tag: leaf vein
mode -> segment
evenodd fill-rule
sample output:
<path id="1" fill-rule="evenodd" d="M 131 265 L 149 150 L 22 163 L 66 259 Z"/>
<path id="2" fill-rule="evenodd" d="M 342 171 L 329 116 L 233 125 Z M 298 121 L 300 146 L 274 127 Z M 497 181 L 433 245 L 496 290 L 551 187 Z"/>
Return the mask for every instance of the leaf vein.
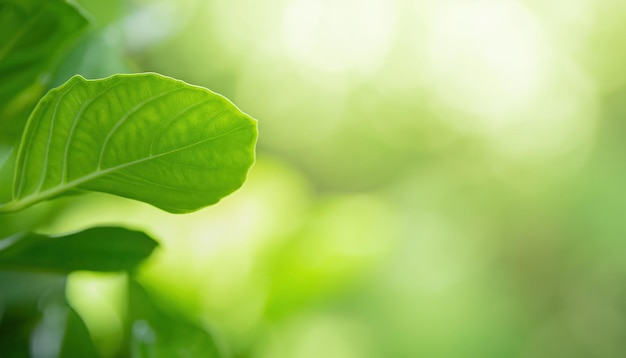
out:
<path id="1" fill-rule="evenodd" d="M 75 130 L 78 124 L 83 117 L 82 115 L 91 104 L 92 104 L 104 94 L 111 90 L 119 85 L 119 83 L 106 88 L 102 91 L 84 101 L 79 110 L 74 117 L 72 121 L 72 125 L 68 134 L 64 151 L 62 166 L 61 184 L 67 183 L 68 163 L 69 150 L 71 143 L 73 139 Z"/>
<path id="2" fill-rule="evenodd" d="M 68 87 L 68 89 L 59 95 L 56 101 L 50 122 L 50 128 L 47 141 L 46 148 L 44 155 L 44 160 L 42 166 L 42 171 L 37 188 L 35 190 L 36 193 L 40 192 L 48 172 L 48 163 L 50 154 L 50 150 L 55 124 L 57 118 L 58 110 L 61 101 L 67 94 L 76 84 Z"/>
<path id="3" fill-rule="evenodd" d="M 29 155 L 32 151 L 28 149 L 32 148 L 36 134 L 35 130 L 29 131 L 31 124 L 39 128 L 41 122 L 36 122 L 34 123 L 29 119 L 24 130 L 24 134 L 17 154 L 16 168 L 14 182 L 19 182 L 13 189 L 13 198 L 19 197 L 21 195 L 24 184 L 26 178 L 25 173 L 27 169 L 28 159 Z M 46 106 L 50 105 L 49 101 Z"/>
<path id="4" fill-rule="evenodd" d="M 212 99 L 206 99 L 204 100 L 199 102 L 193 105 L 186 108 L 175 116 L 167 121 L 165 125 L 163 125 L 163 127 L 158 130 L 157 134 L 155 134 L 153 139 L 151 140 L 149 152 L 150 155 L 153 155 L 153 148 L 155 140 L 159 138 L 168 126 L 183 115 L 189 112 L 210 101 Z"/>
<path id="5" fill-rule="evenodd" d="M 98 170 L 102 170 L 102 162 L 104 155 L 106 149 L 112 137 L 117 131 L 122 124 L 126 122 L 129 117 L 148 104 L 155 101 L 160 98 L 177 91 L 183 90 L 186 88 L 175 88 L 159 94 L 153 96 L 137 104 L 124 114 L 121 118 L 117 120 L 115 124 L 107 134 L 101 148 L 99 155 L 98 164 L 97 166 Z"/>
<path id="6" fill-rule="evenodd" d="M 121 180 L 128 182 L 126 183 L 136 184 L 136 182 L 140 182 L 156 186 L 167 189 L 192 193 L 203 194 L 207 194 L 207 192 L 178 187 L 156 182 L 127 173 L 116 173 L 116 179 L 125 178 Z"/>
<path id="7" fill-rule="evenodd" d="M 31 195 L 21 198 L 21 202 L 35 202 L 59 194 L 65 190 L 79 185 L 102 176 L 125 168 L 134 165 L 182 151 L 238 132 L 244 130 L 249 127 L 246 125 L 241 125 L 227 132 L 184 146 L 165 152 L 131 161 L 109 168 L 97 170 L 80 178 L 71 181 L 57 187 L 46 190 L 36 194 L 40 195 Z"/>

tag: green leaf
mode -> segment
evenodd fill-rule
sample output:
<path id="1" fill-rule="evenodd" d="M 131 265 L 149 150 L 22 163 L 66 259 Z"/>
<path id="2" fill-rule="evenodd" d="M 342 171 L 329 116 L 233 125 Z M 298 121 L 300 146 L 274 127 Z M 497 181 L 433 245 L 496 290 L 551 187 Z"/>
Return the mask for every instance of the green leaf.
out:
<path id="1" fill-rule="evenodd" d="M 36 102 L 44 87 L 36 84 L 39 76 L 50 68 L 55 59 L 55 55 L 67 40 L 87 25 L 87 20 L 81 15 L 77 9 L 62 0 L 0 0 L 0 77 L 2 81 L 0 88 L 0 123 L 5 122 L 4 127 L 24 107 Z"/>
<path id="2" fill-rule="evenodd" d="M 66 277 L 44 273 L 21 272 L 0 271 L 0 299 L 2 310 L 2 314 L 0 318 L 0 357 L 30 357 L 31 333 L 41 320 L 42 316 L 42 301 L 59 291 L 59 287 L 64 287 Z"/>
<path id="3" fill-rule="evenodd" d="M 112 271 L 133 270 L 145 259 L 150 255 L 157 245 L 156 241 L 143 232 L 135 231 L 117 227 L 96 227 L 72 234 L 52 237 L 33 233 L 18 235 L 0 241 L 0 268 L 49 271 L 65 273 L 77 270 L 106 271 Z"/>
<path id="4" fill-rule="evenodd" d="M 177 213 L 190 212 L 215 203 L 241 186 L 254 160 L 254 148 L 257 134 L 256 121 L 243 113 L 225 98 L 206 89 L 156 74 L 137 74 L 133 75 L 117 75 L 101 80 L 87 80 L 77 75 L 63 85 L 51 91 L 40 101 L 28 122 L 17 155 L 17 166 L 13 189 L 13 201 L 0 206 L 0 212 L 16 211 L 33 204 L 65 193 L 72 189 L 79 189 L 105 192 L 146 202 L 167 211 Z"/>
<path id="5" fill-rule="evenodd" d="M 74 309 L 69 308 L 65 324 L 65 330 L 61 347 L 59 358 L 67 358 L 82 357 L 86 358 L 99 356 L 87 327 L 82 319 Z"/>
<path id="6" fill-rule="evenodd" d="M 0 203 L 3 202 L 10 201 L 12 197 L 12 193 L 11 191 L 16 159 L 16 154 L 17 150 L 12 147 L 7 147 L 0 144 Z M 0 237 L 4 237 L 2 234 L 2 228 L 0 228 Z"/>
<path id="7" fill-rule="evenodd" d="M 218 358 L 222 355 L 213 337 L 202 327 L 178 314 L 173 314 L 161 308 L 139 283 L 131 280 L 129 284 L 129 314 L 131 338 L 131 358 L 152 358 L 187 357 Z"/>

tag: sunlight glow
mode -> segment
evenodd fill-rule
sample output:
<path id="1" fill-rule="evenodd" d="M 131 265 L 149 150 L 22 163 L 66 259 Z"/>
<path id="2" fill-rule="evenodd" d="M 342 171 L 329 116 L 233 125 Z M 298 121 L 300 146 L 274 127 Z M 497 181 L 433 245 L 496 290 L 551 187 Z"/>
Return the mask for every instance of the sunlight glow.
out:
<path id="1" fill-rule="evenodd" d="M 130 15 L 121 22 L 121 28 L 127 49 L 134 52 L 145 50 L 165 39 L 175 35 L 183 27 L 186 22 L 188 17 L 186 11 L 190 5 L 187 3 L 193 3 L 193 0 L 174 3 L 163 1 L 150 3 L 145 6 L 139 7 Z M 106 35 L 115 39 L 118 35 L 109 32 Z"/>
<path id="2" fill-rule="evenodd" d="M 447 0 L 434 4 L 430 19 L 427 51 L 429 59 L 426 73 L 435 97 L 441 107 L 442 116 L 448 123 L 462 131 L 483 137 L 494 152 L 504 163 L 526 161 L 535 163 L 558 160 L 580 163 L 590 149 L 595 115 L 595 96 L 584 72 L 570 59 L 557 51 L 538 19 L 516 0 L 481 0 L 473 1 Z"/>
<path id="3" fill-rule="evenodd" d="M 96 347 L 103 356 L 109 356 L 117 350 L 123 339 L 123 321 L 126 309 L 124 296 L 125 294 L 126 276 L 122 274 L 99 273 L 83 271 L 78 271 L 69 275 L 67 285 L 66 292 L 69 303 L 74 308 L 84 321 L 88 328 Z"/>
<path id="4" fill-rule="evenodd" d="M 291 320 L 275 326 L 269 341 L 261 350 L 259 357 L 264 358 L 284 357 L 299 358 L 334 357 L 351 358 L 369 358 L 375 356 L 371 348 L 371 343 L 374 339 L 365 327 L 357 322 L 347 319 L 330 315 L 302 315 Z"/>
<path id="5" fill-rule="evenodd" d="M 283 40 L 290 54 L 297 60 L 323 72 L 341 73 L 354 71 L 358 73 L 369 73 L 380 66 L 388 51 L 394 32 L 396 10 L 394 1 L 376 0 L 361 1 L 353 0 L 322 0 L 292 0 L 285 11 L 282 26 Z"/>
<path id="6" fill-rule="evenodd" d="M 452 0 L 439 3 L 433 10 L 430 26 L 430 34 L 428 53 L 430 57 L 430 67 L 439 95 L 452 106 L 462 106 L 481 114 L 501 114 L 526 105 L 542 84 L 542 79 L 547 69 L 547 61 L 543 58 L 541 33 L 533 19 L 520 5 L 512 1 L 481 0 L 469 2 Z M 498 116 L 500 120 L 507 120 L 505 116 Z"/>

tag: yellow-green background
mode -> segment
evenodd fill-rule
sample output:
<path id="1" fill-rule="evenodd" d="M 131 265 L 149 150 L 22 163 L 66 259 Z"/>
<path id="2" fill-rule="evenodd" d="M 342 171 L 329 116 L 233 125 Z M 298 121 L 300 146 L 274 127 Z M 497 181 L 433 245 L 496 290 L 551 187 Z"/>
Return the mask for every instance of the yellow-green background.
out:
<path id="1" fill-rule="evenodd" d="M 41 229 L 48 232 L 64 232 L 97 224 L 121 224 L 150 232 L 163 246 L 141 271 L 141 281 L 171 302 L 182 313 L 205 324 L 232 357 L 260 358 L 489 357 L 620 357 L 626 350 L 626 2 L 619 0 L 256 0 L 117 1 L 79 0 L 96 28 L 70 52 L 58 72 L 59 82 L 76 72 L 96 78 L 118 72 L 155 71 L 221 92 L 259 122 L 257 161 L 242 189 L 215 206 L 189 215 L 171 215 L 146 205 L 104 195 L 69 198 L 60 218 Z M 123 276 L 72 273 L 68 288 L 70 302 L 84 318 L 100 351 L 107 356 L 120 344 L 123 315 Z"/>

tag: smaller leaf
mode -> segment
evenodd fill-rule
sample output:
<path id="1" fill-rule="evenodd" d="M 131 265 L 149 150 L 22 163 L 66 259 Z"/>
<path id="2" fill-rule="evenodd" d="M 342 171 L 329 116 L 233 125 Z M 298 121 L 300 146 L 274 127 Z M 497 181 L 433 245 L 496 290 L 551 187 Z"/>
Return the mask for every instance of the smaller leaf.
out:
<path id="1" fill-rule="evenodd" d="M 35 233 L 21 234 L 0 241 L 0 268 L 5 268 L 25 270 L 40 270 L 66 273 L 77 270 L 106 271 L 112 271 L 133 270 L 145 259 L 149 256 L 159 243 L 143 232 L 130 230 L 118 227 L 96 227 L 72 234 L 52 237 Z"/>
<path id="2" fill-rule="evenodd" d="M 97 351 L 86 325 L 76 311 L 70 308 L 68 310 L 64 335 L 59 358 L 86 357 L 97 357 L 98 355 Z"/>
<path id="3" fill-rule="evenodd" d="M 136 358 L 154 358 L 183 357 L 216 358 L 222 357 L 214 339 L 204 328 L 186 319 L 181 315 L 177 315 L 167 312 L 156 305 L 153 299 L 140 284 L 131 280 L 129 284 L 129 311 L 131 339 L 131 357 Z"/>
<path id="4" fill-rule="evenodd" d="M 5 131 L 14 129 L 18 124 L 13 122 L 22 109 L 31 107 L 38 99 L 45 87 L 38 79 L 44 73 L 51 68 L 57 60 L 57 55 L 67 42 L 88 25 L 87 20 L 76 7 L 63 0 L 0 0 L 0 77 L 2 81 L 0 88 L 0 132 L 4 136 Z"/>

